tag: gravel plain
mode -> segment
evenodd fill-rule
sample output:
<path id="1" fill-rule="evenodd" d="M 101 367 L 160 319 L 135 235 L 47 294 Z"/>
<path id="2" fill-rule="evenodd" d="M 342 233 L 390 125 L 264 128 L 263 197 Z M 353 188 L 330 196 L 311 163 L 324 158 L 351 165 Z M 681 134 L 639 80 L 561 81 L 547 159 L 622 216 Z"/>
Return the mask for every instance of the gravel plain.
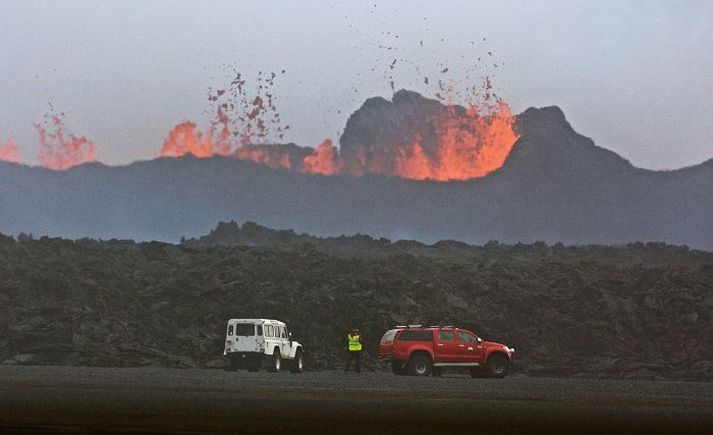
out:
<path id="1" fill-rule="evenodd" d="M 193 369 L 26 366 L 0 366 L 0 431 L 102 431 L 115 432 L 370 433 L 530 433 L 534 432 L 713 433 L 713 384 L 691 382 L 637 381 L 536 378 L 517 375 L 503 379 L 473 379 L 454 373 L 438 378 L 402 377 L 380 372 L 350 373 L 335 371 L 272 374 Z"/>

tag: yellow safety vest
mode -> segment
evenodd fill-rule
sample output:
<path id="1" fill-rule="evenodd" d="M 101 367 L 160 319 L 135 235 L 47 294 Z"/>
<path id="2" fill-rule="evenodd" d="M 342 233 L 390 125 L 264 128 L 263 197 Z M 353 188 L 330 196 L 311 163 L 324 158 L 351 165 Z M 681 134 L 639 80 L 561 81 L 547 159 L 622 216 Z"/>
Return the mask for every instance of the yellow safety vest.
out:
<path id="1" fill-rule="evenodd" d="M 356 335 L 352 336 L 352 334 L 348 335 L 348 345 L 349 351 L 361 351 L 362 349 L 362 345 L 360 341 L 360 335 Z"/>

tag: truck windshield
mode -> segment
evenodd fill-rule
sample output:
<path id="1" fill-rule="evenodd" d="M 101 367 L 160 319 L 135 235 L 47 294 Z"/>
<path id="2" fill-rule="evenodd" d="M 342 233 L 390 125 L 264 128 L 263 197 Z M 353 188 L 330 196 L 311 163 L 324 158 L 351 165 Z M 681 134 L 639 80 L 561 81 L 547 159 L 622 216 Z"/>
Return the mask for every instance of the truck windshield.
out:
<path id="1" fill-rule="evenodd" d="M 254 324 L 241 324 L 239 323 L 235 325 L 235 335 L 238 336 L 251 336 L 255 335 L 255 328 Z"/>

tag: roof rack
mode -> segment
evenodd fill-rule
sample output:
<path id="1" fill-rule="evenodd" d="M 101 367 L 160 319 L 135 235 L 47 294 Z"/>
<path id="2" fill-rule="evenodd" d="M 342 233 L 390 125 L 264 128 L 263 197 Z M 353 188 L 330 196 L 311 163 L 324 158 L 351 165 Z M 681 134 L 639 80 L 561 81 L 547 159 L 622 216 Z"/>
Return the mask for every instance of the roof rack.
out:
<path id="1" fill-rule="evenodd" d="M 421 328 L 424 326 L 421 324 L 409 324 L 407 325 L 396 325 L 395 328 L 403 328 L 407 329 L 414 328 Z"/>

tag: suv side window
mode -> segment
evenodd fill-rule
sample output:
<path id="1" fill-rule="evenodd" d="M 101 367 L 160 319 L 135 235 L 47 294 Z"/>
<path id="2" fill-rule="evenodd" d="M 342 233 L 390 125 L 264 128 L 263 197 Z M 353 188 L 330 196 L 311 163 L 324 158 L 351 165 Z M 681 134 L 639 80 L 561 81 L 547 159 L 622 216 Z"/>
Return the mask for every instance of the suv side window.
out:
<path id="1" fill-rule="evenodd" d="M 459 339 L 460 341 L 467 342 L 477 342 L 477 337 L 474 335 L 470 333 L 463 331 L 459 331 L 458 333 Z"/>
<path id="2" fill-rule="evenodd" d="M 454 341 L 454 334 L 452 330 L 441 330 L 437 333 L 439 334 L 439 339 L 442 341 Z"/>

